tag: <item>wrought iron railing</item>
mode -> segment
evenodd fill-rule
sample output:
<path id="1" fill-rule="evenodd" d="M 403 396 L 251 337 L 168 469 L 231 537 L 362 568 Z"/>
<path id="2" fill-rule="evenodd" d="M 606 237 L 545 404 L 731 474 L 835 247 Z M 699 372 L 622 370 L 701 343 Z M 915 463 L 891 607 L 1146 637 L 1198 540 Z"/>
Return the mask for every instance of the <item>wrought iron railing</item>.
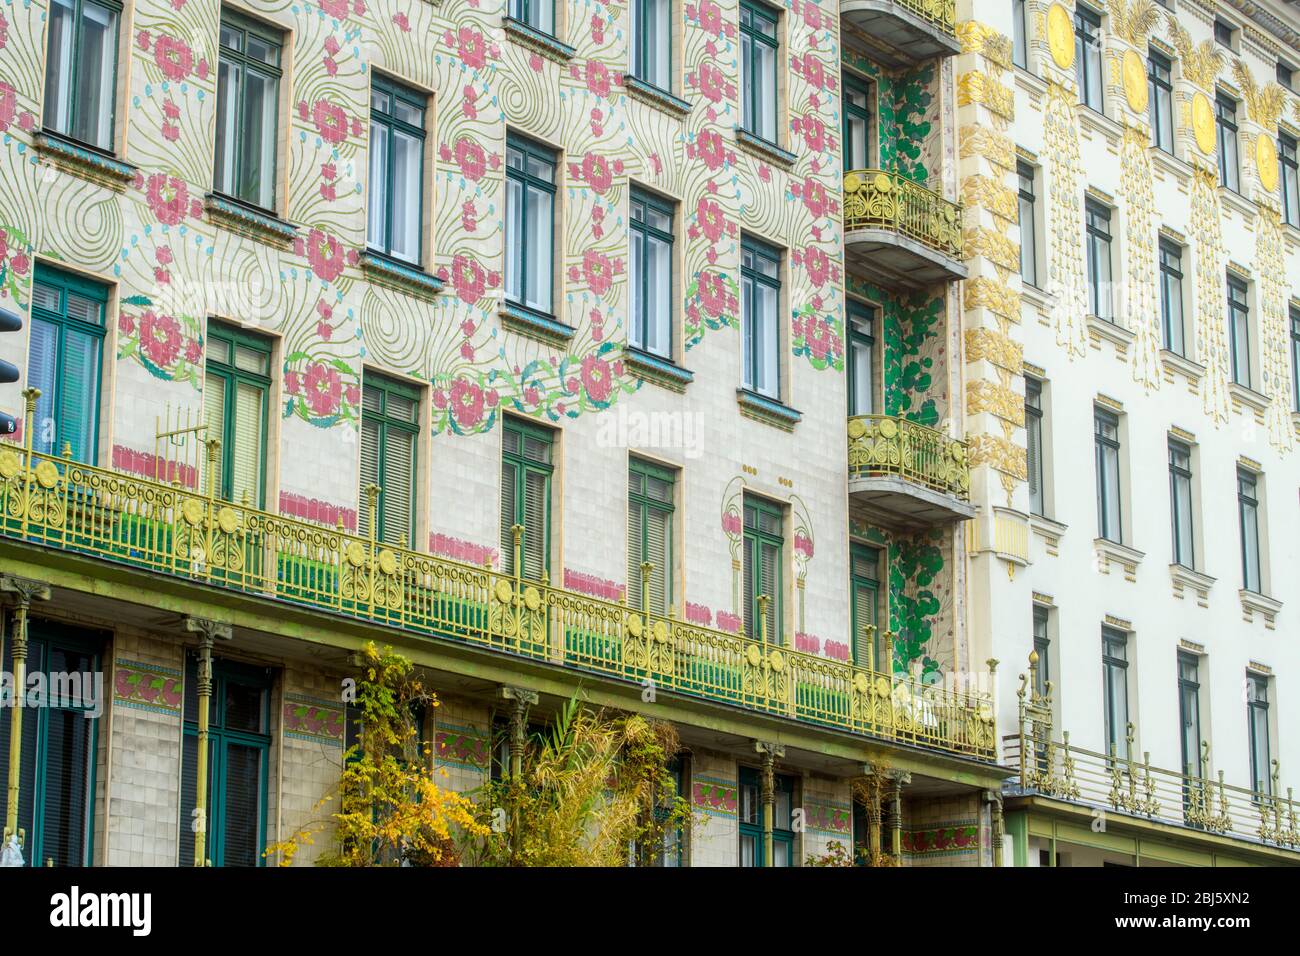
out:
<path id="1" fill-rule="evenodd" d="M 955 0 L 893 0 L 900 6 L 908 10 L 929 23 L 950 37 L 955 37 Z"/>
<path id="2" fill-rule="evenodd" d="M 347 532 L 224 501 L 214 495 L 102 469 L 0 443 L 0 534 L 34 544 L 112 561 L 190 581 L 307 606 L 419 634 L 470 643 L 513 654 L 836 729 L 991 760 L 995 758 L 993 714 L 988 698 L 797 651 L 767 641 L 651 614 L 530 579 L 435 556 Z M 374 529 L 377 488 L 369 487 L 366 505 Z M 514 568 L 522 567 L 517 526 Z M 209 469 L 213 468 L 216 444 L 210 443 Z"/>
<path id="3" fill-rule="evenodd" d="M 879 170 L 856 170 L 844 174 L 844 229 L 846 233 L 859 229 L 884 229 L 921 243 L 955 260 L 962 259 L 963 243 L 960 206 L 944 199 L 935 192 L 898 174 Z"/>
<path id="4" fill-rule="evenodd" d="M 897 476 L 928 488 L 966 500 L 969 496 L 970 476 L 965 442 L 951 438 L 937 430 L 898 416 L 864 415 L 849 418 L 847 425 L 849 474 L 851 478 L 864 477 Z"/>

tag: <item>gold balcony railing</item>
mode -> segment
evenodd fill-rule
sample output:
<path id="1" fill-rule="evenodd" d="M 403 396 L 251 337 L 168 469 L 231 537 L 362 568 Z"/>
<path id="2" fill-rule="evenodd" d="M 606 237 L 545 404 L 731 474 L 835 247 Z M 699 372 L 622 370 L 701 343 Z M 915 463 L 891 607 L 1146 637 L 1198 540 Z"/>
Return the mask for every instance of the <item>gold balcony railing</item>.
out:
<path id="1" fill-rule="evenodd" d="M 844 229 L 846 233 L 859 229 L 883 229 L 918 242 L 955 260 L 962 259 L 963 245 L 960 206 L 944 199 L 936 193 L 900 175 L 880 170 L 856 170 L 844 174 Z"/>
<path id="2" fill-rule="evenodd" d="M 847 427 L 849 474 L 851 478 L 895 476 L 966 501 L 969 497 L 970 475 L 965 442 L 951 438 L 939 431 L 898 416 L 866 415 L 849 418 Z"/>
<path id="3" fill-rule="evenodd" d="M 1047 682 L 1042 693 L 1035 691 L 1037 659 L 1031 656 L 1030 677 L 1022 674 L 1019 695 L 1020 733 L 1004 738 L 1005 760 L 1018 769 L 1021 790 L 1103 808 L 1129 815 L 1284 848 L 1300 849 L 1300 830 L 1297 826 L 1298 804 L 1289 786 L 1282 796 L 1279 762 L 1273 759 L 1267 788 L 1260 780 L 1253 789 L 1226 784 L 1223 771 L 1212 772 L 1209 743 L 1202 741 L 1196 774 L 1151 767 L 1149 751 L 1137 759 L 1134 724 L 1128 724 L 1124 752 L 1099 753 L 1070 744 L 1068 731 L 1059 740 L 1052 734 L 1051 683 Z"/>
<path id="4" fill-rule="evenodd" d="M 0 443 L 0 534 L 20 541 L 120 563 L 180 579 L 336 613 L 417 634 L 472 644 L 640 684 L 651 680 L 657 688 L 857 734 L 993 760 L 997 743 L 988 698 L 791 650 L 773 643 L 652 614 L 526 578 L 454 561 L 358 535 L 228 502 L 210 494 L 139 478 Z M 368 528 L 375 528 L 376 487 L 367 488 Z M 216 443 L 210 444 L 209 479 Z"/>
<path id="5" fill-rule="evenodd" d="M 908 10 L 938 29 L 950 37 L 955 37 L 955 0 L 893 0 L 897 5 Z"/>

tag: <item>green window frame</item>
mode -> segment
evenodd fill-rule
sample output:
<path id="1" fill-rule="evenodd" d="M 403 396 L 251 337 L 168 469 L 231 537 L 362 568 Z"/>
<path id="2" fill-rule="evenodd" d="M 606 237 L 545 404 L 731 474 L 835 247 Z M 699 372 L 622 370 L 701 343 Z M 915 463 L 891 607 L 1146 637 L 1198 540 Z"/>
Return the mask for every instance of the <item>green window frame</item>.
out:
<path id="1" fill-rule="evenodd" d="M 1027 487 L 1031 514 L 1045 516 L 1044 432 L 1043 381 L 1026 375 L 1024 408 L 1026 436 Z"/>
<path id="2" fill-rule="evenodd" d="M 1170 485 L 1173 563 L 1191 569 L 1195 568 L 1194 529 L 1192 506 L 1192 484 L 1191 447 L 1183 442 L 1168 440 L 1168 450 Z"/>
<path id="3" fill-rule="evenodd" d="M 1103 626 L 1102 631 L 1103 646 L 1104 718 L 1105 737 L 1108 753 L 1113 752 L 1119 759 L 1128 759 L 1127 726 L 1129 722 L 1128 683 L 1128 663 L 1127 659 L 1128 633 L 1114 628 Z"/>
<path id="4" fill-rule="evenodd" d="M 842 71 L 843 105 L 842 138 L 843 168 L 846 173 L 856 169 L 865 169 L 871 166 L 871 142 L 872 122 L 871 105 L 873 93 L 870 83 L 846 71 Z"/>
<path id="5" fill-rule="evenodd" d="M 507 416 L 503 425 L 501 540 L 501 568 L 504 573 L 515 574 L 515 559 L 512 526 L 517 523 L 524 527 L 522 543 L 523 565 L 519 574 L 531 580 L 540 580 L 544 572 L 549 575 L 551 544 L 551 488 L 553 477 L 554 433 L 547 428 Z"/>
<path id="6" fill-rule="evenodd" d="M 1195 655 L 1180 651 L 1177 654 L 1181 754 L 1183 773 L 1189 777 L 1199 777 L 1201 773 L 1201 742 L 1199 658 Z"/>
<path id="7" fill-rule="evenodd" d="M 776 143 L 778 122 L 777 64 L 779 59 L 779 11 L 751 0 L 742 0 L 740 10 L 742 129 L 768 142 Z"/>
<path id="8" fill-rule="evenodd" d="M 1082 104 L 1100 113 L 1103 107 L 1102 70 L 1101 15 L 1082 6 L 1076 6 L 1074 14 L 1075 36 L 1075 61 L 1076 79 Z"/>
<path id="9" fill-rule="evenodd" d="M 856 666 L 880 672 L 883 640 L 879 629 L 880 553 L 878 549 L 854 542 L 851 546 L 850 579 L 853 662 Z M 877 627 L 871 642 L 872 651 L 868 653 L 867 625 Z"/>
<path id="10" fill-rule="evenodd" d="M 31 312 L 31 330 L 26 383 L 41 390 L 36 409 L 36 429 L 32 437 L 33 449 L 46 454 L 61 455 L 65 442 L 71 449 L 73 459 L 85 464 L 96 465 L 97 458 L 105 318 L 110 292 L 106 285 L 38 262 L 34 272 Z"/>
<path id="11" fill-rule="evenodd" d="M 515 305 L 549 318 L 554 314 L 554 239 L 557 157 L 553 149 L 512 133 L 507 135 L 506 188 L 506 297 Z"/>
<path id="12" fill-rule="evenodd" d="M 1152 129 L 1152 145 L 1168 153 L 1173 153 L 1172 64 L 1170 59 L 1152 49 L 1148 49 L 1148 71 L 1149 103 L 1148 116 Z"/>
<path id="13" fill-rule="evenodd" d="M 630 21 L 630 38 L 631 76 L 666 92 L 673 92 L 672 70 L 673 58 L 673 27 L 672 16 L 673 0 L 634 0 Z"/>
<path id="14" fill-rule="evenodd" d="M 743 388 L 779 401 L 781 392 L 780 361 L 780 278 L 781 252 L 777 248 L 745 236 L 742 241 L 741 279 Z"/>
<path id="15" fill-rule="evenodd" d="M 556 36 L 555 9 L 555 0 L 510 0 L 507 14 L 510 18 L 525 24 L 550 36 Z"/>
<path id="16" fill-rule="evenodd" d="M 263 866 L 266 845 L 272 675 L 270 670 L 214 657 L 212 664 L 212 693 L 209 706 L 208 749 L 209 762 L 205 853 L 213 866 Z M 180 866 L 193 866 L 197 777 L 198 704 L 197 687 L 197 656 L 190 652 L 186 661 L 181 795 L 179 820 Z"/>
<path id="17" fill-rule="evenodd" d="M 1028 69 L 1027 57 L 1026 12 L 1026 0 L 1012 0 L 1012 17 L 1013 21 L 1012 42 L 1012 61 L 1014 65 L 1022 69 Z"/>
<path id="18" fill-rule="evenodd" d="M 1122 544 L 1122 503 L 1120 487 L 1120 456 L 1119 421 L 1116 415 L 1098 408 L 1094 408 L 1094 423 L 1099 537 Z"/>
<path id="19" fill-rule="evenodd" d="M 43 125 L 46 130 L 107 155 L 112 155 L 115 144 L 117 62 L 123 6 L 118 0 L 51 0 L 48 13 L 48 32 Z"/>
<path id="20" fill-rule="evenodd" d="M 1283 221 L 1292 226 L 1300 226 L 1300 159 L 1298 155 L 1297 139 L 1283 132 L 1278 133 L 1279 179 L 1281 186 Z"/>
<path id="21" fill-rule="evenodd" d="M 846 305 L 848 317 L 848 345 L 849 375 L 847 392 L 849 405 L 847 414 L 854 416 L 874 414 L 876 406 L 875 346 L 878 311 L 876 307 L 849 298 Z"/>
<path id="22" fill-rule="evenodd" d="M 673 316 L 675 203 L 633 186 L 630 197 L 630 245 L 629 282 L 631 326 L 628 337 L 629 346 L 671 361 L 674 353 Z"/>
<path id="23" fill-rule="evenodd" d="M 1035 168 L 1025 162 L 1017 162 L 1018 190 L 1018 216 L 1021 233 L 1020 248 L 1020 272 L 1022 281 L 1033 287 L 1038 287 L 1037 250 L 1037 230 L 1035 180 Z"/>
<path id="24" fill-rule="evenodd" d="M 1222 93 L 1218 93 L 1215 98 L 1215 118 L 1220 185 L 1235 191 L 1240 191 L 1239 171 L 1237 102 Z"/>
<path id="25" fill-rule="evenodd" d="M 1032 690 L 1041 697 L 1046 697 L 1048 685 L 1052 681 L 1051 672 L 1050 651 L 1051 645 L 1049 628 L 1050 610 L 1046 606 L 1035 604 L 1032 611 L 1033 647 L 1038 656 L 1035 686 Z"/>
<path id="26" fill-rule="evenodd" d="M 1111 209 L 1089 198 L 1085 203 L 1086 221 L 1086 259 L 1089 299 L 1089 304 L 1092 314 L 1099 318 L 1113 323 L 1112 254 Z"/>
<path id="27" fill-rule="evenodd" d="M 369 534 L 369 508 L 364 494 L 368 484 L 379 486 L 375 539 L 396 546 L 413 546 L 415 540 L 419 482 L 420 388 L 368 370 L 364 376 L 362 387 L 360 498 L 359 533 Z"/>
<path id="28" fill-rule="evenodd" d="M 1185 330 L 1183 310 L 1183 291 L 1182 248 L 1170 240 L 1161 237 L 1159 241 L 1160 305 L 1165 349 L 1185 357 Z"/>
<path id="29" fill-rule="evenodd" d="M 237 503 L 247 502 L 258 509 L 264 508 L 264 496 L 271 381 L 271 342 L 264 337 L 240 328 L 210 320 L 207 333 L 204 396 L 207 436 L 221 441 L 215 493 L 225 500 Z"/>
<path id="30" fill-rule="evenodd" d="M 281 59 L 284 37 L 283 33 L 256 20 L 223 8 L 220 19 L 216 145 L 214 167 L 214 191 L 239 202 L 273 214 L 276 207 L 276 188 L 280 87 L 283 73 Z M 260 101 L 249 102 L 249 87 L 255 83 L 260 90 Z M 254 128 L 259 117 L 263 123 L 260 129 Z M 249 111 L 260 108 L 258 117 Z"/>
<path id="31" fill-rule="evenodd" d="M 371 83 L 371 96 L 369 155 L 369 207 L 367 211 L 367 249 L 419 268 L 423 261 L 425 121 L 428 99 L 426 95 L 378 73 L 373 73 Z M 408 195 L 413 176 L 405 165 L 414 153 L 414 181 L 416 196 Z"/>
<path id="32" fill-rule="evenodd" d="M 761 594 L 769 597 L 766 620 L 766 641 L 774 645 L 784 645 L 783 622 L 783 597 L 784 563 L 783 540 L 784 510 L 780 505 L 746 494 L 743 505 L 743 540 L 744 626 L 746 636 L 759 639 L 759 611 L 758 598 Z"/>
<path id="33" fill-rule="evenodd" d="M 1260 536 L 1259 493 L 1258 489 L 1259 475 L 1239 467 L 1237 474 L 1239 525 L 1242 557 L 1243 589 L 1255 593 L 1262 593 L 1262 582 Z"/>
<path id="34" fill-rule="evenodd" d="M 1248 721 L 1251 775 L 1251 789 L 1261 794 L 1272 795 L 1270 723 L 1269 718 L 1269 678 L 1263 674 L 1247 674 L 1247 689 Z"/>
<path id="35" fill-rule="evenodd" d="M 741 867 L 765 867 L 763 842 L 764 838 L 764 825 L 767 809 L 761 798 L 761 776 L 757 769 L 741 767 L 739 771 L 739 830 L 738 863 Z M 794 834 L 792 817 L 794 790 L 794 777 L 774 774 L 774 804 L 772 835 L 774 867 L 791 867 L 797 865 L 794 855 Z"/>
<path id="36" fill-rule="evenodd" d="M 666 617 L 673 605 L 674 539 L 674 501 L 677 475 L 674 470 L 632 457 L 629 463 L 628 490 L 628 578 L 627 597 L 629 607 Z M 642 592 L 641 565 L 647 561 L 653 565 L 649 580 L 649 602 L 645 601 Z"/>
<path id="37" fill-rule="evenodd" d="M 1227 315 L 1230 350 L 1232 381 L 1248 388 L 1251 386 L 1251 357 L 1248 289 L 1245 282 L 1229 274 L 1227 281 Z"/>
<path id="38" fill-rule="evenodd" d="M 22 766 L 19 790 L 18 827 L 25 831 L 24 860 L 28 866 L 89 866 L 93 864 L 95 782 L 97 769 L 99 717 L 92 717 L 85 701 L 56 700 L 52 695 L 45 706 L 25 708 L 22 729 Z M 92 675 L 101 672 L 106 636 L 35 617 L 28 620 L 27 673 Z M 7 693 L 0 709 L 0 754 L 8 755 L 14 709 Z M 12 640 L 4 641 L 4 673 L 13 674 Z M 8 792 L 8 759 L 0 761 L 0 795 Z M 47 680 L 47 693 L 54 694 L 55 682 Z M 105 682 L 100 693 L 112 691 Z M 100 706 L 107 706 L 101 695 Z"/>

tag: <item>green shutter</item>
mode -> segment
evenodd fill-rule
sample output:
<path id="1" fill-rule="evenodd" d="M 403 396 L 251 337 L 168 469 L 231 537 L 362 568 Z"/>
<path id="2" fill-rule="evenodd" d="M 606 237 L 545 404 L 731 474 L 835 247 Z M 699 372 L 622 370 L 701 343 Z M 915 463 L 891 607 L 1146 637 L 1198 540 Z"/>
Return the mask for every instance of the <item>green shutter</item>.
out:
<path id="1" fill-rule="evenodd" d="M 548 473 L 530 468 L 525 471 L 524 500 L 524 576 L 538 581 L 548 566 L 549 520 L 550 516 L 549 497 L 550 477 Z"/>
<path id="2" fill-rule="evenodd" d="M 385 436 L 383 460 L 383 539 L 390 544 L 397 545 L 404 539 L 410 544 L 413 537 L 415 448 L 415 436 L 390 428 Z"/>
<path id="3" fill-rule="evenodd" d="M 550 490 L 553 444 L 550 431 L 527 423 L 508 420 L 504 423 L 502 486 L 502 517 L 501 536 L 504 568 L 510 573 L 514 573 L 512 524 L 518 523 L 524 527 L 522 576 L 539 581 L 543 573 L 549 571 L 550 526 Z"/>
<path id="4" fill-rule="evenodd" d="M 230 458 L 232 475 L 231 498 L 236 504 L 246 501 L 255 506 L 260 506 L 262 482 L 262 451 L 264 446 L 265 390 L 253 384 L 241 381 L 235 384 L 235 417 Z"/>
<path id="5" fill-rule="evenodd" d="M 671 557 L 669 545 L 671 533 L 671 515 L 659 510 L 648 510 L 646 524 L 646 558 L 653 566 L 649 581 L 649 608 L 653 613 L 666 615 L 668 611 L 669 580 L 671 572 Z"/>
<path id="6" fill-rule="evenodd" d="M 630 606 L 666 616 L 672 603 L 672 520 L 674 497 L 675 473 L 668 469 L 633 459 L 629 469 L 628 570 L 628 598 Z M 643 598 L 641 565 L 647 562 L 652 565 L 649 581 L 649 594 Z"/>
<path id="7" fill-rule="evenodd" d="M 515 558 L 514 541 L 512 527 L 517 523 L 516 508 L 518 477 L 518 466 L 505 460 L 502 469 L 500 544 L 502 572 L 513 575 Z"/>
<path id="8" fill-rule="evenodd" d="M 364 490 L 368 484 L 378 485 L 380 492 L 377 508 L 378 527 L 375 531 L 376 538 L 395 546 L 405 540 L 408 546 L 414 544 L 417 487 L 418 421 L 419 399 L 417 389 L 400 382 L 375 375 L 363 386 L 360 479 L 361 533 L 370 534 L 368 508 Z"/>
<path id="9" fill-rule="evenodd" d="M 628 550 L 627 597 L 629 606 L 639 610 L 643 609 L 641 593 L 642 574 L 640 568 L 643 561 L 644 531 L 642 519 L 645 509 L 643 504 L 634 498 L 630 498 L 628 513 Z"/>
<path id="10" fill-rule="evenodd" d="M 217 460 L 214 472 L 215 485 L 218 490 L 224 487 L 223 468 L 227 450 L 224 446 L 227 422 L 226 407 L 227 379 L 223 374 L 209 370 L 206 375 L 204 393 L 206 436 L 208 440 L 217 439 L 223 442 L 222 453 Z M 200 467 L 201 488 L 206 494 L 207 467 Z"/>
<path id="11" fill-rule="evenodd" d="M 360 485 L 358 530 L 361 535 L 368 535 L 370 531 L 370 511 L 365 489 L 370 485 L 379 485 L 380 477 L 379 457 L 380 453 L 380 427 L 379 423 L 363 415 L 360 434 Z"/>

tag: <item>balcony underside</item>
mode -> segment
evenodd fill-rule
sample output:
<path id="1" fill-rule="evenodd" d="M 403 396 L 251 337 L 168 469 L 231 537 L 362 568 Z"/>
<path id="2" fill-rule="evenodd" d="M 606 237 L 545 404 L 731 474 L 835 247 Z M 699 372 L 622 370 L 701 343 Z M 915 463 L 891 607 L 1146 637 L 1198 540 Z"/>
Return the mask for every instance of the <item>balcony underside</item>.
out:
<path id="1" fill-rule="evenodd" d="M 842 19 L 860 31 L 862 35 L 855 38 L 861 43 L 869 45 L 872 58 L 889 68 L 909 66 L 941 56 L 951 56 L 960 52 L 960 44 L 954 36 L 893 0 L 842 0 L 840 7 Z"/>
<path id="2" fill-rule="evenodd" d="M 850 271 L 878 284 L 892 287 L 925 288 L 940 283 L 963 279 L 968 275 L 965 266 L 953 259 L 919 242 L 887 229 L 877 228 L 862 228 L 846 231 L 844 239 L 847 264 Z"/>
<path id="3" fill-rule="evenodd" d="M 974 506 L 951 495 L 934 490 L 900 477 L 885 476 L 851 477 L 848 484 L 851 501 L 866 510 L 871 516 L 895 526 L 911 528 L 927 527 L 973 518 L 977 510 Z"/>

